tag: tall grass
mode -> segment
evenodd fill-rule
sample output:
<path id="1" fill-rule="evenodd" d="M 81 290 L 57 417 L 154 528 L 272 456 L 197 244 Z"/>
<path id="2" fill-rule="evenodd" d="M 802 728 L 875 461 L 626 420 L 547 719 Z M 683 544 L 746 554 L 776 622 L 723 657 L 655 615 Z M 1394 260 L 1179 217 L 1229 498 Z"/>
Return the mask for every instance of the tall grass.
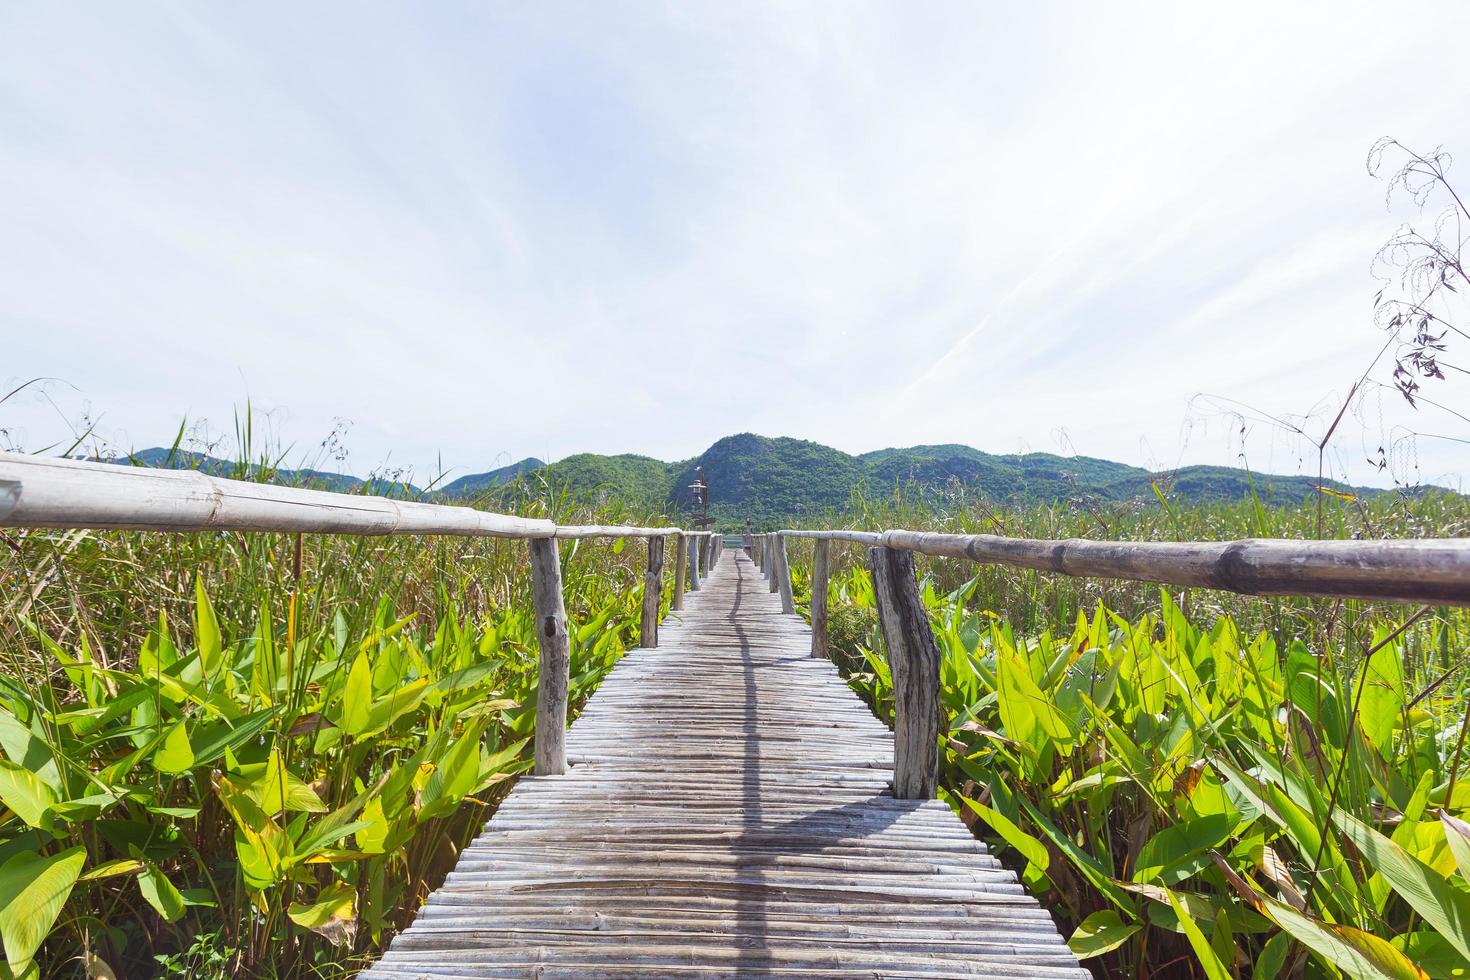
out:
<path id="1" fill-rule="evenodd" d="M 226 533 L 181 535 L 73 532 L 3 532 L 0 542 L 0 897 L 0 936 L 13 976 L 340 976 L 362 965 L 409 918 L 528 762 L 534 724 L 537 652 L 524 542 L 438 538 L 367 538 Z M 575 710 L 636 637 L 643 549 L 586 541 L 563 548 L 565 595 L 572 632 L 571 696 Z M 661 516 L 545 496 L 525 503 L 524 514 L 568 523 L 662 523 Z M 268 479 L 270 467 L 249 466 L 237 475 Z"/>

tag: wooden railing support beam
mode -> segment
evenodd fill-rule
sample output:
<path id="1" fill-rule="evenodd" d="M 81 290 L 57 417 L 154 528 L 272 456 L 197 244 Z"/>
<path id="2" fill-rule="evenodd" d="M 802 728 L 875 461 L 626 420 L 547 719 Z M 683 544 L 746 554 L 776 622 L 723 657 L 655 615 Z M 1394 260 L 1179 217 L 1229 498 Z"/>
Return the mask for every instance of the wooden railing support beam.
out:
<path id="1" fill-rule="evenodd" d="M 563 599 L 558 543 L 553 539 L 531 539 L 530 544 L 533 595 L 538 643 L 540 651 L 534 751 L 535 775 L 558 775 L 566 772 L 565 736 L 568 705 L 569 667 L 569 635 Z"/>
<path id="2" fill-rule="evenodd" d="M 780 596 L 782 610 L 783 614 L 795 614 L 795 609 L 792 584 L 785 537 L 777 533 L 775 537 L 775 568 L 774 583 Z"/>
<path id="3" fill-rule="evenodd" d="M 691 591 L 700 591 L 700 580 L 699 539 L 697 535 L 692 535 L 689 544 L 687 556 L 689 585 Z"/>
<path id="4" fill-rule="evenodd" d="M 770 593 L 778 593 L 780 589 L 779 583 L 781 571 L 780 567 L 779 548 L 781 540 L 780 535 L 774 533 L 768 536 L 767 545 L 767 576 Z"/>
<path id="5" fill-rule="evenodd" d="M 645 648 L 655 648 L 658 644 L 658 631 L 661 600 L 665 545 L 664 537 L 656 536 L 647 538 L 647 563 L 645 571 L 640 626 L 640 645 Z"/>
<path id="6" fill-rule="evenodd" d="M 813 657 L 831 659 L 828 641 L 828 585 L 830 574 L 830 541 L 818 540 L 815 544 L 810 609 L 812 636 L 811 653 Z"/>
<path id="7" fill-rule="evenodd" d="M 877 546 L 868 551 L 878 604 L 878 611 L 893 680 L 895 703 L 895 754 L 894 797 L 901 799 L 930 799 L 936 795 L 939 763 L 939 740 L 944 722 L 940 698 L 940 656 L 918 588 L 912 553 Z"/>
<path id="8" fill-rule="evenodd" d="M 672 601 L 672 609 L 677 611 L 684 609 L 684 592 L 686 588 L 686 570 L 688 539 L 688 534 L 679 534 L 674 536 L 675 545 L 674 550 L 675 583 Z"/>

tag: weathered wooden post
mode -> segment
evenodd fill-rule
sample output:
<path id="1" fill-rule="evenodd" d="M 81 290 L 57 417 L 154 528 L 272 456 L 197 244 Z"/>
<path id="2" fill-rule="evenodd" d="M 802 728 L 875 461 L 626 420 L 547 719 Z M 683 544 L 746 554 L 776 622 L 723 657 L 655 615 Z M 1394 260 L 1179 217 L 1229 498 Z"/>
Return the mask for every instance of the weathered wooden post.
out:
<path id="1" fill-rule="evenodd" d="M 779 582 L 781 572 L 779 554 L 780 536 L 776 533 L 772 533 L 767 536 L 767 575 L 770 593 L 777 593 L 780 587 Z"/>
<path id="2" fill-rule="evenodd" d="M 795 611 L 791 575 L 788 560 L 786 539 L 784 535 L 778 533 L 775 537 L 776 569 L 775 578 L 781 601 L 782 613 L 794 615 Z"/>
<path id="3" fill-rule="evenodd" d="M 569 634 L 562 594 L 562 584 L 557 540 L 550 538 L 530 539 L 533 600 L 540 657 L 537 691 L 537 708 L 534 748 L 535 775 L 558 775 L 566 772 L 565 738 L 569 676 Z"/>
<path id="4" fill-rule="evenodd" d="M 828 640 L 828 582 L 830 574 L 830 541 L 823 539 L 815 540 L 810 610 L 812 637 L 811 656 L 830 660 Z"/>
<path id="5" fill-rule="evenodd" d="M 700 587 L 699 541 L 697 536 L 692 536 L 689 543 L 687 559 L 690 591 L 698 591 Z"/>
<path id="6" fill-rule="evenodd" d="M 657 648 L 665 546 L 665 538 L 661 535 L 647 537 L 647 565 L 645 570 L 640 629 L 640 645 L 645 648 Z"/>
<path id="7" fill-rule="evenodd" d="M 684 605 L 683 593 L 686 587 L 686 550 L 688 546 L 688 536 L 682 533 L 674 535 L 675 545 L 674 553 L 675 583 L 672 601 L 672 610 L 682 610 Z"/>
<path id="8" fill-rule="evenodd" d="M 938 742 L 944 722 L 940 699 L 940 656 L 919 591 L 912 556 L 907 552 L 878 546 L 868 551 L 878 604 L 878 611 L 893 679 L 895 702 L 895 758 L 894 797 L 901 799 L 928 799 L 936 796 L 939 761 Z"/>

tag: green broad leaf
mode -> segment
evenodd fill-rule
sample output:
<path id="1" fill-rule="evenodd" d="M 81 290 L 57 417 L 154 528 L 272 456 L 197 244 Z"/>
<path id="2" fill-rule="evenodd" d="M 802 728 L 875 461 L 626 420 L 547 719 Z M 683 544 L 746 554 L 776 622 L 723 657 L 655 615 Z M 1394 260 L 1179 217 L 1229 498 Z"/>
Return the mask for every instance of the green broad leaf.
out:
<path id="1" fill-rule="evenodd" d="M 149 805 L 144 808 L 151 813 L 183 819 L 191 819 L 198 816 L 201 808 L 186 806 L 182 807 Z"/>
<path id="2" fill-rule="evenodd" d="M 191 907 L 217 907 L 218 904 L 212 892 L 206 888 L 189 888 L 178 891 L 185 905 Z"/>
<path id="3" fill-rule="evenodd" d="M 7 710 L 0 708 L 0 748 L 7 759 L 33 772 L 51 787 L 59 795 L 65 793 L 54 755 L 48 744 Z"/>
<path id="4" fill-rule="evenodd" d="M 363 819 L 362 824 L 355 832 L 355 840 L 359 849 L 368 854 L 380 854 L 384 852 L 384 845 L 390 830 L 389 822 L 385 814 L 381 798 L 375 797 L 364 806 L 362 813 Z"/>
<path id="5" fill-rule="evenodd" d="M 335 945 L 342 946 L 349 945 L 355 933 L 356 907 L 356 893 L 352 887 L 342 882 L 335 882 L 323 889 L 312 904 L 296 903 L 288 907 L 288 915 L 294 923 L 322 935 Z"/>
<path id="6" fill-rule="evenodd" d="M 1367 739 L 1385 758 L 1391 753 L 1394 730 L 1405 704 L 1405 685 L 1401 648 L 1395 643 L 1387 643 L 1363 664 L 1356 681 L 1361 687 L 1359 727 Z M 1382 642 L 1387 634 L 1387 628 L 1380 628 L 1375 642 Z"/>
<path id="7" fill-rule="evenodd" d="M 1132 914 L 1136 912 L 1136 904 L 1126 890 L 1114 880 L 1110 871 L 1098 859 L 1081 848 L 1047 819 L 1026 797 L 1018 795 L 1017 800 L 1028 816 L 1062 854 L 1069 859 L 1081 874 L 1118 907 Z"/>
<path id="8" fill-rule="evenodd" d="M 1339 809 L 1333 812 L 1332 820 L 1375 870 L 1387 881 L 1394 891 L 1456 948 L 1461 955 L 1470 958 L 1470 894 L 1455 887 L 1452 882 L 1359 819 Z"/>
<path id="9" fill-rule="evenodd" d="M 15 974 L 20 975 L 28 968 L 34 955 L 55 924 L 71 892 L 86 861 L 86 850 L 81 847 L 74 847 L 54 856 L 46 857 L 27 851 L 16 854 L 0 866 L 0 939 L 3 943 L 6 961 Z"/>
<path id="10" fill-rule="evenodd" d="M 1080 923 L 1068 942 L 1068 946 L 1079 959 L 1085 959 L 1100 955 L 1116 948 L 1141 929 L 1141 925 L 1137 923 L 1126 923 L 1115 910 L 1108 909 L 1093 913 Z"/>
<path id="11" fill-rule="evenodd" d="M 1441 812 L 1441 819 L 1446 839 L 1459 871 L 1462 876 L 1470 883 L 1470 824 L 1445 812 Z"/>
<path id="12" fill-rule="evenodd" d="M 347 734 L 355 736 L 363 732 L 368 726 L 370 713 L 372 706 L 372 673 L 371 666 L 365 653 L 360 652 L 353 661 L 342 696 L 342 714 L 341 727 Z"/>
<path id="13" fill-rule="evenodd" d="M 471 687 L 492 676 L 499 670 L 501 665 L 493 663 L 481 663 L 454 671 L 438 679 L 432 686 L 435 691 L 447 693 Z"/>
<path id="14" fill-rule="evenodd" d="M 420 678 L 383 696 L 372 704 L 362 735 L 374 735 L 385 730 L 406 714 L 416 709 L 430 691 L 429 682 L 426 678 Z"/>
<path id="15" fill-rule="evenodd" d="M 1166 896 L 1208 980 L 1232 980 L 1231 970 L 1220 960 L 1216 952 L 1176 894 L 1172 891 L 1166 890 Z"/>
<path id="16" fill-rule="evenodd" d="M 129 858 L 109 861 L 95 867 L 81 876 L 81 880 L 95 880 L 124 875 L 134 874 L 145 867 L 144 862 L 136 859 Z"/>
<path id="17" fill-rule="evenodd" d="M 0 760 L 0 801 L 31 828 L 47 828 L 51 822 L 51 809 L 57 801 L 51 786 L 35 773 L 30 770 L 6 760 Z"/>
<path id="18" fill-rule="evenodd" d="M 177 774 L 188 770 L 194 765 L 195 757 L 185 726 L 185 722 L 181 720 L 168 731 L 161 746 L 152 758 L 153 767 L 162 773 Z"/>
<path id="19" fill-rule="evenodd" d="M 575 633 L 578 644 L 584 644 L 599 633 L 617 611 L 614 606 L 609 605 L 598 613 L 593 619 L 577 628 Z"/>
<path id="20" fill-rule="evenodd" d="M 146 867 L 138 878 L 139 890 L 145 900 L 168 922 L 175 922 L 184 915 L 186 904 L 182 896 L 160 869 L 151 864 Z"/>
<path id="21" fill-rule="evenodd" d="M 1419 930 L 1393 937 L 1392 944 L 1435 980 L 1442 978 L 1462 978 L 1470 976 L 1470 961 L 1459 954 L 1443 937 L 1431 930 Z"/>
<path id="22" fill-rule="evenodd" d="M 205 676 L 212 679 L 217 677 L 223 665 L 223 655 L 221 637 L 215 612 L 202 583 L 202 578 L 196 578 L 196 639 L 200 661 Z"/>
<path id="23" fill-rule="evenodd" d="M 436 763 L 436 767 L 423 790 L 420 820 L 447 814 L 474 788 L 479 779 L 481 750 L 480 741 L 482 730 L 481 720 L 477 719 Z"/>
<path id="24" fill-rule="evenodd" d="M 1140 849 L 1132 877 L 1133 881 L 1146 882 L 1157 878 L 1164 869 L 1217 846 L 1228 837 L 1233 827 L 1233 821 L 1223 813 L 1184 821 L 1165 828 L 1148 839 Z"/>
<path id="25" fill-rule="evenodd" d="M 228 750 L 234 750 L 257 737 L 260 733 L 278 714 L 278 708 L 267 708 L 239 718 L 224 720 L 196 727 L 192 740 L 194 744 L 195 765 L 212 764 Z"/>
<path id="26" fill-rule="evenodd" d="M 1293 940 L 1289 933 L 1283 931 L 1275 934 L 1266 942 L 1256 959 L 1251 980 L 1277 980 L 1292 945 Z"/>
<path id="27" fill-rule="evenodd" d="M 1043 843 L 1023 830 L 1003 814 L 987 806 L 963 796 L 959 796 L 963 803 L 977 814 L 1008 844 L 1029 862 L 1043 871 L 1049 867 L 1049 855 Z"/>
<path id="28" fill-rule="evenodd" d="M 266 816 L 273 817 L 283 811 L 320 813 L 326 811 L 326 806 L 308 784 L 287 769 L 279 750 L 273 748 L 265 762 L 242 766 L 237 784 Z"/>
<path id="29" fill-rule="evenodd" d="M 1428 975 L 1386 940 L 1349 926 L 1319 921 L 1283 903 L 1265 896 L 1260 896 L 1263 907 L 1286 932 L 1313 952 L 1324 962 L 1342 971 L 1349 977 L 1366 980 L 1428 980 Z"/>

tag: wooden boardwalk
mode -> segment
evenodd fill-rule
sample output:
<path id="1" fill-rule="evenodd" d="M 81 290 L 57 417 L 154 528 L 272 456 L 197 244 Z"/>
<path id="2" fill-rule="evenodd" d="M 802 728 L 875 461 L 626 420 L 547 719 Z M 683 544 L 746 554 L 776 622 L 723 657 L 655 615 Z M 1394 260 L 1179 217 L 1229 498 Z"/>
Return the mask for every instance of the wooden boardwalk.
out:
<path id="1" fill-rule="evenodd" d="M 809 657 L 810 631 L 798 616 L 781 614 L 779 600 L 742 551 L 726 551 L 704 584 L 661 628 L 658 648 L 633 651 L 610 674 L 568 733 L 568 775 L 522 778 L 440 888 L 364 978 L 435 978 L 738 975 L 905 977 L 1086 977 L 1043 910 L 940 801 L 896 801 L 890 794 L 894 740 L 827 662 Z"/>

